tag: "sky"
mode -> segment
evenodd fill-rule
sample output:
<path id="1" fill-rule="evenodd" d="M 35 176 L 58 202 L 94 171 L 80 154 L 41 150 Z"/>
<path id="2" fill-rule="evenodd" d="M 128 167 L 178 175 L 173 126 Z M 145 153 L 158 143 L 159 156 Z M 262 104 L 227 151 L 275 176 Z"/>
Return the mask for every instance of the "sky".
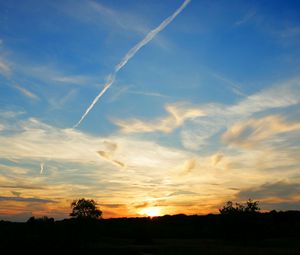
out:
<path id="1" fill-rule="evenodd" d="M 300 2 L 284 0 L 273 1 L 177 0 L 84 0 L 40 1 L 0 0 L 0 220 L 26 221 L 31 216 L 46 216 L 61 219 L 69 217 L 71 201 L 81 198 L 95 199 L 105 218 L 173 214 L 197 214 L 218 213 L 218 209 L 228 200 L 242 202 L 250 198 L 260 201 L 261 210 L 300 210 Z"/>

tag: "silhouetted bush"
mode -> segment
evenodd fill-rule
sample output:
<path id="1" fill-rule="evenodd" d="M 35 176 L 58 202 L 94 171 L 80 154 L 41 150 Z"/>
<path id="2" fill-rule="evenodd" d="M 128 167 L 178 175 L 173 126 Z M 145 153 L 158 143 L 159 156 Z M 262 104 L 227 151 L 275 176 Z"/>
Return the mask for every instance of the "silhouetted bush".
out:
<path id="1" fill-rule="evenodd" d="M 36 218 L 33 216 L 31 217 L 27 220 L 28 225 L 29 224 L 40 223 L 44 223 L 48 224 L 50 223 L 54 223 L 54 218 L 48 218 L 47 216 L 39 217 L 41 218 Z"/>
<path id="2" fill-rule="evenodd" d="M 232 201 L 227 201 L 224 206 L 220 209 L 219 210 L 221 214 L 226 215 L 234 214 L 247 213 L 258 213 L 260 210 L 259 205 L 258 207 L 259 201 L 253 201 L 252 199 L 248 199 L 245 205 L 239 203 L 235 203 L 235 207 Z"/>

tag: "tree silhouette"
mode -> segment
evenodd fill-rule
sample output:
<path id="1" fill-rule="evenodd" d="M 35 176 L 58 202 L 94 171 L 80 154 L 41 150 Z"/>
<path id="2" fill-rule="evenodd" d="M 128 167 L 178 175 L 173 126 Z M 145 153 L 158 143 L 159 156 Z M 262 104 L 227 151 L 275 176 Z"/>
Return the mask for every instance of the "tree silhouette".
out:
<path id="1" fill-rule="evenodd" d="M 82 198 L 83 199 L 74 200 L 71 204 L 72 211 L 70 214 L 70 216 L 75 217 L 82 219 L 97 219 L 101 218 L 102 214 L 102 211 L 98 209 L 97 210 L 96 203 L 94 200 L 90 200 Z"/>
<path id="2" fill-rule="evenodd" d="M 219 210 L 221 214 L 225 215 L 229 214 L 246 213 L 255 213 L 259 212 L 260 209 L 258 205 L 259 203 L 259 201 L 253 201 L 252 199 L 248 199 L 246 202 L 246 205 L 241 204 L 239 203 L 235 203 L 235 206 L 234 206 L 232 201 L 227 201 L 224 206 L 220 209 Z"/>
<path id="3" fill-rule="evenodd" d="M 252 199 L 248 199 L 248 201 L 246 203 L 247 206 L 245 207 L 244 211 L 250 213 L 255 213 L 260 211 L 260 209 L 258 205 L 259 205 L 259 201 L 253 201 Z"/>

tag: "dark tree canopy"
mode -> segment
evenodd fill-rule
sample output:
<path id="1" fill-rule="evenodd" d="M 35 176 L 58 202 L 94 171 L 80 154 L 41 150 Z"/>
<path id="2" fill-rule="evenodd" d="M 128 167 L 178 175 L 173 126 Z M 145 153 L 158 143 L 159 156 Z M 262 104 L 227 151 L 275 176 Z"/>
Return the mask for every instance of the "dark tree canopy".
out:
<path id="1" fill-rule="evenodd" d="M 260 203 L 257 201 L 253 201 L 252 199 L 248 199 L 245 205 L 239 203 L 235 203 L 235 207 L 232 201 L 230 201 L 226 202 L 224 206 L 220 209 L 219 208 L 220 213 L 225 215 L 227 214 L 246 213 L 258 213 L 260 209 L 258 205 Z"/>
<path id="2" fill-rule="evenodd" d="M 70 216 L 79 218 L 84 219 L 97 219 L 101 218 L 102 214 L 102 211 L 98 209 L 97 210 L 96 203 L 94 200 L 90 200 L 82 198 L 83 199 L 74 200 L 71 204 L 72 211 L 70 214 Z"/>

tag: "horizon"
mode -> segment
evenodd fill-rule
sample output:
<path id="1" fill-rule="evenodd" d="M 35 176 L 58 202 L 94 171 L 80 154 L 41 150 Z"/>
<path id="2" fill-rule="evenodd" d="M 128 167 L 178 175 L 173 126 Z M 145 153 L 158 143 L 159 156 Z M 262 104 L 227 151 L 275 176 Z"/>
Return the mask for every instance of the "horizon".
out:
<path id="1" fill-rule="evenodd" d="M 0 0 L 0 220 L 25 221 L 32 216 L 38 217 L 45 216 L 61 219 L 69 217 L 71 201 L 83 197 L 95 200 L 106 218 L 156 216 L 181 214 L 192 215 L 215 213 L 227 201 L 244 201 L 250 198 L 260 201 L 261 210 L 300 210 L 300 75 L 300 1 L 247 1 L 169 0 L 161 1 L 109 0 L 47 1 L 30 0 L 25 2 Z"/>
<path id="2" fill-rule="evenodd" d="M 126 216 L 108 217 L 108 218 L 103 215 L 101 210 L 101 215 L 98 217 L 94 217 L 90 215 L 86 217 L 81 218 L 80 216 L 76 215 L 72 215 L 69 213 L 66 218 L 57 218 L 49 217 L 46 215 L 35 216 L 33 215 L 27 219 L 17 220 L 16 221 L 0 219 L 0 221 L 4 221 L 15 223 L 24 223 L 32 221 L 48 222 L 52 222 L 51 220 L 57 221 L 72 220 L 76 220 L 91 221 L 89 220 L 96 221 L 102 220 L 121 219 L 145 219 L 143 218 L 151 219 L 169 217 L 176 217 L 180 216 L 189 217 L 200 217 L 213 216 L 211 215 L 218 216 L 223 216 L 223 219 L 227 217 L 232 218 L 232 216 L 239 218 L 244 216 L 245 219 L 250 218 L 255 215 L 270 214 L 286 214 L 290 212 L 296 212 L 300 214 L 300 210 L 284 210 L 286 211 L 278 210 L 280 211 L 274 210 L 261 210 L 259 206 L 259 201 L 253 201 L 252 199 L 248 199 L 258 204 L 255 210 L 249 212 L 249 211 L 245 210 L 245 207 L 247 207 L 247 200 L 243 203 L 238 202 L 234 203 L 233 201 L 227 201 L 222 207 L 218 209 L 218 212 L 203 214 L 186 214 L 182 213 L 172 214 L 160 214 L 159 211 L 154 210 L 153 212 L 151 209 L 153 208 L 144 208 L 149 210 L 145 210 L 146 213 L 128 217 Z M 232 207 L 234 211 L 229 211 L 231 212 L 220 210 L 226 208 L 228 204 L 228 202 L 232 202 Z M 96 204 L 95 210 L 101 209 Z M 243 208 L 239 208 L 241 205 Z"/>

